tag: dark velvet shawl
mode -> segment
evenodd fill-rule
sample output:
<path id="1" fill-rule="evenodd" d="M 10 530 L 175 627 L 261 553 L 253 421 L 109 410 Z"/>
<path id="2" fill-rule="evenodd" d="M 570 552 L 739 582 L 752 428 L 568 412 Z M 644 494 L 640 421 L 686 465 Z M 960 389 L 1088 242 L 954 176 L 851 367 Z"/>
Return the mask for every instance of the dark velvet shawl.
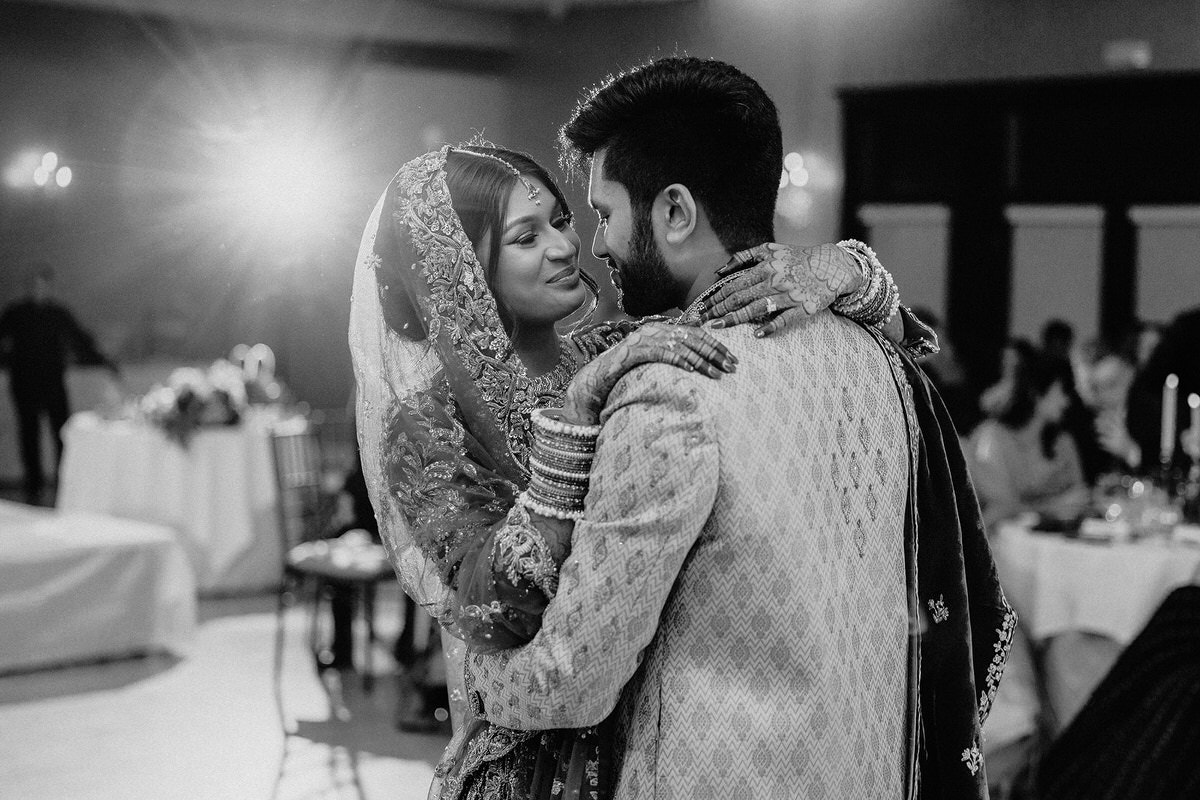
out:
<path id="1" fill-rule="evenodd" d="M 948 412 L 931 381 L 902 348 L 895 348 L 911 389 L 919 439 L 917 467 L 914 477 L 915 504 L 910 509 L 909 563 L 910 593 L 914 587 L 919 623 L 914 625 L 918 644 L 910 661 L 919 689 L 919 736 L 914 743 L 919 772 L 917 797 L 927 799 L 964 800 L 987 797 L 986 772 L 981 761 L 982 725 L 990 709 L 1003 671 L 1017 620 L 1001 589 L 976 496 L 956 432 Z"/>

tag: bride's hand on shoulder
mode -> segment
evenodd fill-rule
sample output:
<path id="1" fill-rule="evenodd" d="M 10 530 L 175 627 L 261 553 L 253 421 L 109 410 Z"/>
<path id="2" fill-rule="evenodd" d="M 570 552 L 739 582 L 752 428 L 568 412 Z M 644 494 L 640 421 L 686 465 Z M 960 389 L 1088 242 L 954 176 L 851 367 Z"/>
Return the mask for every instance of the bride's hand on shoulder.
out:
<path id="1" fill-rule="evenodd" d="M 618 380 L 632 368 L 646 363 L 664 363 L 716 379 L 722 375 L 736 371 L 737 358 L 714 335 L 698 327 L 651 322 L 641 325 L 618 343 L 582 367 L 568 386 L 564 400 L 564 420 L 572 424 L 595 425 L 608 397 Z"/>
<path id="2" fill-rule="evenodd" d="M 760 324 L 754 335 L 761 337 L 797 326 L 813 315 L 828 307 L 839 297 L 861 288 L 864 278 L 862 267 L 853 256 L 833 243 L 807 247 L 775 243 L 767 243 L 734 254 L 717 275 L 723 277 L 739 270 L 743 271 L 723 286 L 706 302 L 701 319 L 714 322 L 714 327 L 727 327 L 748 323 Z"/>

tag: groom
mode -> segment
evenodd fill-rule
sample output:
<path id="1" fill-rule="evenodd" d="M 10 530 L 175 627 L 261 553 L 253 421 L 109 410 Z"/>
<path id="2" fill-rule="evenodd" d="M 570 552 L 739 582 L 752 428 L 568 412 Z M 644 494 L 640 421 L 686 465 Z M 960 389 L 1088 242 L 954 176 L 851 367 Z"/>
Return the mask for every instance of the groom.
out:
<path id="1" fill-rule="evenodd" d="M 520 729 L 575 728 L 599 724 L 616 708 L 617 797 L 915 798 L 920 716 L 910 619 L 917 619 L 911 526 L 906 516 L 917 465 L 916 434 L 901 361 L 879 339 L 849 320 L 824 312 L 776 338 L 756 339 L 742 326 L 718 332 L 738 358 L 737 372 L 718 381 L 699 379 L 662 365 L 639 366 L 618 383 L 605 406 L 584 513 L 538 636 L 520 649 L 468 658 L 468 678 L 478 706 L 492 723 Z M 628 313 L 641 316 L 684 307 L 684 319 L 696 319 L 730 254 L 774 239 L 773 216 L 782 151 L 777 109 L 755 81 L 728 64 L 689 58 L 666 58 L 607 81 L 583 103 L 561 133 L 567 155 L 590 169 L 589 201 L 601 218 L 592 251 L 608 261 Z M 973 786 L 983 787 L 977 740 L 966 740 L 960 768 Z M 568 395 L 564 421 L 590 423 L 576 417 Z"/>

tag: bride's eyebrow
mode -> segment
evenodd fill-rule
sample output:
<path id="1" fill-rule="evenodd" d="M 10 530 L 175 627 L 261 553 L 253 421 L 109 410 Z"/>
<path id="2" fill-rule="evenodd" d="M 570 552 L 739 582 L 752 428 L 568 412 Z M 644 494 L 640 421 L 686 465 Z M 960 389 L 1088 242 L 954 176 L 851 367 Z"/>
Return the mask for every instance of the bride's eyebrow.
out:
<path id="1" fill-rule="evenodd" d="M 507 223 L 504 229 L 506 232 L 518 226 L 537 221 L 537 216 L 533 214 L 527 214 L 512 220 Z"/>
<path id="2" fill-rule="evenodd" d="M 521 225 L 539 221 L 540 217 L 537 213 L 530 213 L 514 219 L 508 222 L 505 226 L 504 231 L 506 232 Z M 561 203 L 556 202 L 551 211 L 551 220 L 566 213 L 563 208 Z"/>

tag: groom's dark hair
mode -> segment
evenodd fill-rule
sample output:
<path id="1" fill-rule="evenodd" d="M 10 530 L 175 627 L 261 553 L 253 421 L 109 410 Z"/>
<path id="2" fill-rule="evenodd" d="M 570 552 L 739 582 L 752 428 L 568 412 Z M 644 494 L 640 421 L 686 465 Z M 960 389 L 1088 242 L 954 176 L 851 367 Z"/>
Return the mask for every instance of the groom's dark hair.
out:
<path id="1" fill-rule="evenodd" d="M 629 193 L 634 215 L 646 215 L 658 193 L 673 182 L 686 185 L 707 213 L 712 228 L 726 249 L 733 252 L 774 239 L 774 212 L 782 163 L 782 137 L 776 106 L 757 82 L 728 63 L 691 57 L 668 57 L 649 62 L 599 84 L 579 103 L 571 119 L 560 129 L 561 162 L 566 171 L 584 174 L 597 151 L 605 150 L 604 177 L 622 184 Z"/>

